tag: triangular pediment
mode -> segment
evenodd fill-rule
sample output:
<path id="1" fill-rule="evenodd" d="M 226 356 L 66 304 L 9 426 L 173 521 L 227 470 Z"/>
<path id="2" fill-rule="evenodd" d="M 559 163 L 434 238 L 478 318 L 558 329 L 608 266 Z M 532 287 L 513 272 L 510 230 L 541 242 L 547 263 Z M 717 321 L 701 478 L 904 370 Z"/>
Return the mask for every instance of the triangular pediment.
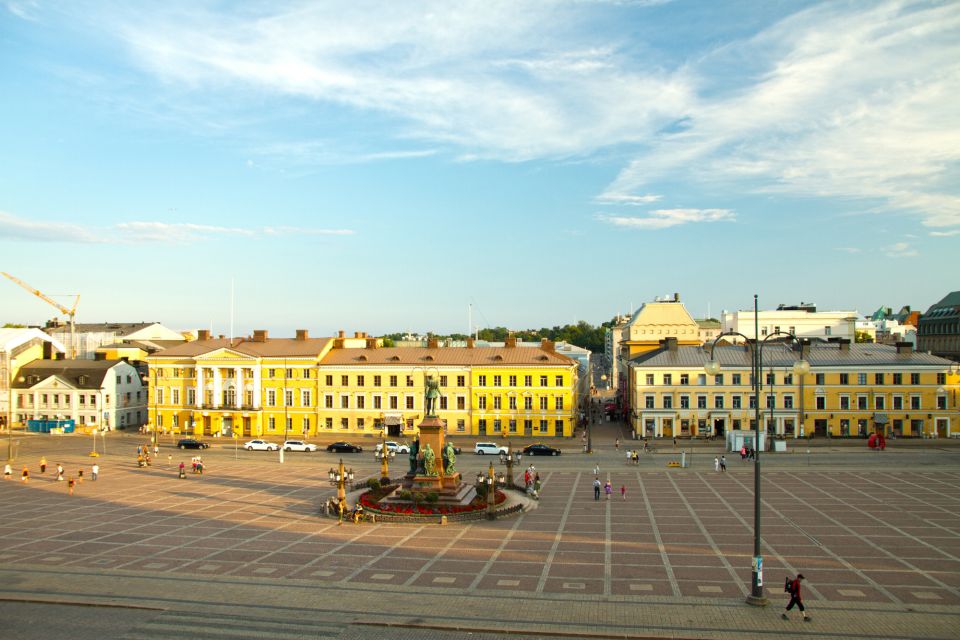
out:
<path id="1" fill-rule="evenodd" d="M 30 388 L 36 390 L 71 390 L 77 388 L 72 384 L 59 376 L 51 375 L 31 386 Z"/>
<path id="2" fill-rule="evenodd" d="M 233 350 L 229 348 L 222 348 L 201 355 L 195 356 L 194 360 L 198 362 L 208 362 L 213 361 L 217 362 L 228 361 L 245 361 L 249 362 L 256 361 L 256 357 Z"/>

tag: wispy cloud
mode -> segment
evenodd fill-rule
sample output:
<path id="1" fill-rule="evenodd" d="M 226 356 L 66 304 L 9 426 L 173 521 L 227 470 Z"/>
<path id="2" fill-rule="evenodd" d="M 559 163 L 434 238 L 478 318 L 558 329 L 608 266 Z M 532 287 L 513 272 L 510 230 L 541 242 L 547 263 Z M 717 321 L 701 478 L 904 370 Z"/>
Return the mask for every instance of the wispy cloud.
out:
<path id="1" fill-rule="evenodd" d="M 912 257 L 918 255 L 917 251 L 910 243 L 900 242 L 883 248 L 884 253 L 889 257 L 894 258 Z"/>
<path id="2" fill-rule="evenodd" d="M 861 248 L 851 247 L 835 247 L 835 250 L 851 254 L 858 254 L 862 252 Z"/>
<path id="3" fill-rule="evenodd" d="M 303 141 L 274 143 L 250 149 L 250 154 L 283 166 L 301 167 L 323 165 L 337 165 L 358 164 L 429 157 L 438 154 L 437 149 L 426 149 L 365 151 L 360 149 L 349 149 L 334 140 L 328 141 Z"/>
<path id="4" fill-rule="evenodd" d="M 704 88 L 690 107 L 684 131 L 654 137 L 648 151 L 634 158 L 608 189 L 608 193 L 631 194 L 660 179 L 682 174 L 703 183 L 734 183 L 755 191 L 865 200 L 869 207 L 909 213 L 930 227 L 960 226 L 960 196 L 953 180 L 960 158 L 960 63 L 960 4 L 900 0 L 877 3 L 824 3 L 791 16 L 748 40 L 723 47 L 693 69 Z M 758 81 L 734 82 L 725 87 L 711 86 L 708 71 L 713 65 L 724 69 L 734 60 L 770 60 L 768 68 L 757 70 Z"/>
<path id="5" fill-rule="evenodd" d="M 662 195 L 652 194 L 635 195 L 606 193 L 599 196 L 594 200 L 599 204 L 609 204 L 624 205 L 641 206 L 656 202 L 662 199 Z"/>
<path id="6" fill-rule="evenodd" d="M 23 20 L 34 21 L 38 20 L 39 4 L 36 0 L 7 0 L 5 3 L 6 9 L 12 14 Z"/>
<path id="7" fill-rule="evenodd" d="M 120 223 L 106 227 L 85 227 L 80 225 L 28 220 L 0 211 L 0 239 L 13 239 L 40 242 L 55 242 L 89 244 L 145 243 L 189 243 L 230 236 L 254 238 L 258 236 L 342 236 L 356 234 L 352 229 L 329 229 L 286 226 L 271 226 L 258 228 L 230 227 L 189 223 L 173 223 L 150 221 L 137 221 Z"/>
<path id="8" fill-rule="evenodd" d="M 932 231 L 928 234 L 934 237 L 949 237 L 957 235 L 960 235 L 960 229 L 956 229 L 948 231 Z"/>
<path id="9" fill-rule="evenodd" d="M 692 223 L 727 221 L 731 222 L 735 220 L 735 215 L 733 211 L 726 209 L 662 209 L 650 211 L 649 216 L 644 217 L 597 214 L 596 219 L 614 226 L 637 229 L 659 229 Z"/>

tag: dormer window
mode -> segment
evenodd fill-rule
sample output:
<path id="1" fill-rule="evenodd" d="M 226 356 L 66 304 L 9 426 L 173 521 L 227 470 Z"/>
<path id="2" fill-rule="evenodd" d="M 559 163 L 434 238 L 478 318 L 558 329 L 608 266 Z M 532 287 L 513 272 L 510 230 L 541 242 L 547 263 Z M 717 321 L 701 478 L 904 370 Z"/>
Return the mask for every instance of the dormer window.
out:
<path id="1" fill-rule="evenodd" d="M 78 382 L 80 386 L 86 386 L 87 380 L 87 376 L 81 374 L 78 378 Z"/>
<path id="2" fill-rule="evenodd" d="M 399 356 L 395 355 L 390 358 L 390 361 L 398 362 L 400 360 Z"/>

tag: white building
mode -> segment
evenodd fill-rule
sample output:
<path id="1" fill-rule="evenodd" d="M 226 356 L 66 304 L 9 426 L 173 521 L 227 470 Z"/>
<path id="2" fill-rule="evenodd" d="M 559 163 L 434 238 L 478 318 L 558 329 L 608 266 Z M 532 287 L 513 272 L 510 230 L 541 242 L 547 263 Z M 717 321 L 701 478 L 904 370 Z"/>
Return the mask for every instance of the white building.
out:
<path id="1" fill-rule="evenodd" d="M 758 316 L 760 339 L 779 331 L 790 333 L 802 338 L 814 339 L 843 338 L 855 342 L 855 331 L 858 315 L 856 311 L 833 311 L 817 312 L 815 305 L 801 305 L 797 307 L 781 307 L 777 310 L 760 310 Z M 723 312 L 721 320 L 723 332 L 735 331 L 745 335 L 750 339 L 756 339 L 754 310 L 740 310 L 742 311 Z M 741 338 L 733 336 L 731 342 L 741 342 Z"/>
<path id="2" fill-rule="evenodd" d="M 147 391 L 134 367 L 123 361 L 98 360 L 35 360 L 21 368 L 12 386 L 14 421 L 24 428 L 29 420 L 61 421 L 73 420 L 78 428 L 87 427 L 105 430 L 140 427 L 147 422 Z"/>
<path id="3" fill-rule="evenodd" d="M 138 323 L 79 323 L 75 324 L 76 346 L 76 358 L 95 360 L 95 352 L 99 347 L 117 343 L 137 341 L 175 341 L 182 344 L 186 339 L 183 334 L 168 328 L 158 322 L 142 322 Z M 68 324 L 49 325 L 43 330 L 64 345 L 71 345 L 71 332 Z"/>
<path id="4" fill-rule="evenodd" d="M 11 384 L 22 366 L 35 360 L 46 357 L 50 358 L 55 353 L 65 353 L 64 345 L 36 328 L 0 328 L 0 425 L 4 428 L 13 421 L 11 414 L 12 403 L 11 392 Z"/>
<path id="5" fill-rule="evenodd" d="M 608 369 L 605 374 L 608 376 L 607 384 L 612 388 L 617 388 L 618 384 L 620 368 L 620 343 L 622 338 L 623 330 L 630 320 L 630 316 L 626 315 L 617 315 L 614 321 L 614 326 L 605 329 L 604 340 L 604 359 Z"/>

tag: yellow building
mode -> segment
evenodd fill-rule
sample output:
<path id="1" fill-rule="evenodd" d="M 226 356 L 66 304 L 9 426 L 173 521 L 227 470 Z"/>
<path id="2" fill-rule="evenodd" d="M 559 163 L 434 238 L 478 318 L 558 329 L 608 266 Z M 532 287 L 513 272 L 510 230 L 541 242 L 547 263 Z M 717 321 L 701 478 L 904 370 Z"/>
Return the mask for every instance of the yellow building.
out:
<path id="1" fill-rule="evenodd" d="M 440 385 L 438 413 L 450 434 L 571 436 L 575 413 L 576 361 L 557 353 L 548 340 L 539 347 L 518 347 L 513 339 L 503 348 L 473 347 L 441 347 L 433 339 L 427 347 L 383 348 L 380 340 L 359 332 L 350 338 L 341 333 L 337 338 L 310 339 L 305 331 L 298 331 L 295 339 L 269 339 L 265 331 L 255 331 L 253 339 L 213 339 L 202 331 L 197 340 L 149 356 L 151 423 L 161 430 L 205 436 L 272 437 L 308 437 L 318 434 L 376 434 L 384 427 L 392 435 L 412 434 L 423 415 L 424 376 L 437 375 Z"/>
<path id="2" fill-rule="evenodd" d="M 761 420 L 769 433 L 788 438 L 807 436 L 862 437 L 878 430 L 889 436 L 920 437 L 948 437 L 960 435 L 960 418 L 957 411 L 960 380 L 955 363 L 929 354 L 914 352 L 907 342 L 896 345 L 852 344 L 843 338 L 830 342 L 813 342 L 802 350 L 812 370 L 804 376 L 793 375 L 793 364 L 802 356 L 798 346 L 769 342 L 762 350 Z M 674 339 L 666 339 L 657 350 L 638 356 L 629 363 L 630 419 L 634 432 L 645 437 L 688 437 L 721 436 L 728 430 L 752 430 L 755 421 L 751 345 L 720 345 L 714 351 L 722 370 L 715 376 L 705 374 L 704 366 L 710 357 L 709 348 L 680 346 Z"/>

